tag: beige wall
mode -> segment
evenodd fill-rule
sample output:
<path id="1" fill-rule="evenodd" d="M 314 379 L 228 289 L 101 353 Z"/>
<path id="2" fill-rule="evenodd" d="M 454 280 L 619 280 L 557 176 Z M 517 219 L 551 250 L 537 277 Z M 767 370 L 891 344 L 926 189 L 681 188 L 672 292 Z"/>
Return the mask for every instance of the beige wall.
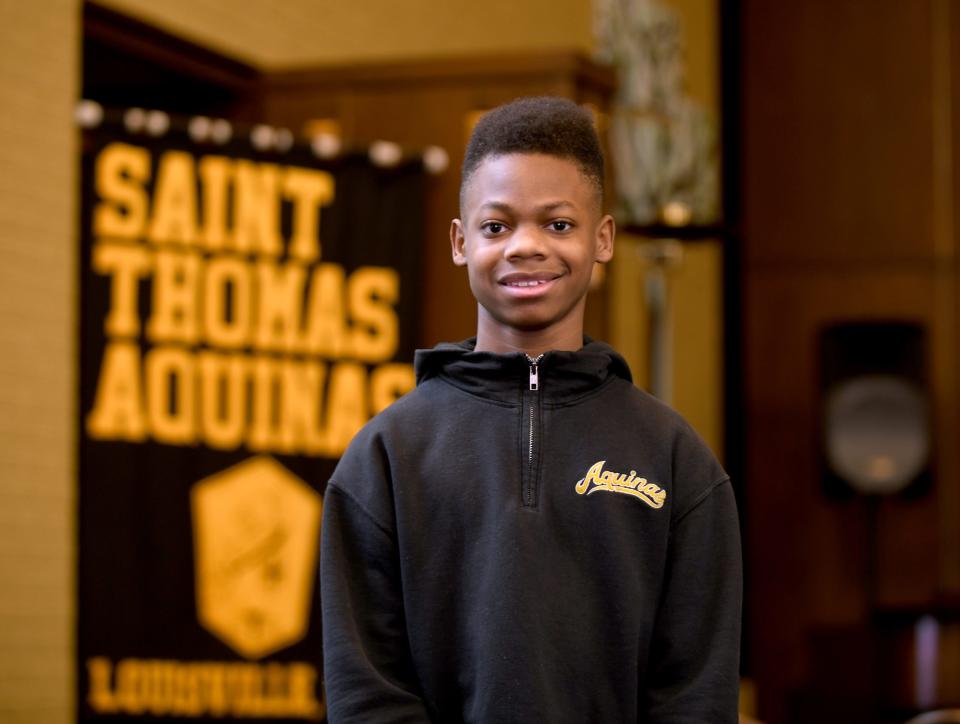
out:
<path id="1" fill-rule="evenodd" d="M 719 66 L 719 18 L 717 13 L 720 0 L 665 0 L 677 13 L 682 23 L 685 41 L 685 53 L 687 60 L 687 80 L 689 92 L 693 99 L 719 118 L 720 89 Z"/>
<path id="2" fill-rule="evenodd" d="M 270 68 L 319 63 L 327 64 L 483 52 L 556 49 L 590 49 L 592 43 L 591 0 L 363 0 L 347 2 L 340 0 L 168 0 L 102 0 L 101 4 L 117 9 L 256 65 Z"/>
<path id="3" fill-rule="evenodd" d="M 694 427 L 718 456 L 723 454 L 723 368 L 722 249 L 717 242 L 685 244 L 678 259 L 670 265 L 666 275 L 668 292 L 669 317 L 672 329 L 672 398 L 670 402 Z M 639 237 L 621 234 L 617 241 L 617 248 L 609 277 L 612 293 L 610 328 L 611 342 L 627 359 L 638 385 L 645 388 L 649 382 L 648 314 L 645 287 L 646 277 L 653 264 L 639 249 L 644 241 Z"/>
<path id="4" fill-rule="evenodd" d="M 2 1 L 0 5 L 0 195 L 0 461 L 0 722 L 39 724 L 69 721 L 72 708 L 72 652 L 74 609 L 74 479 L 75 281 L 76 135 L 70 118 L 78 84 L 79 4 L 74 0 L 46 0 L 42 3 Z"/>

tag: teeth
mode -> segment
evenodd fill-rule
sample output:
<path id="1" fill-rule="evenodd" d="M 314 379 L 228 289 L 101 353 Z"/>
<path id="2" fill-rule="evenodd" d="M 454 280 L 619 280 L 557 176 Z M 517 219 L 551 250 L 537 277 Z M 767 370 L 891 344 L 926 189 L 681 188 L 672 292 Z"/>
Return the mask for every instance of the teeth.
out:
<path id="1" fill-rule="evenodd" d="M 526 287 L 530 287 L 539 285 L 545 283 L 545 281 L 534 280 L 530 281 L 519 281 L 510 283 L 511 286 Z"/>

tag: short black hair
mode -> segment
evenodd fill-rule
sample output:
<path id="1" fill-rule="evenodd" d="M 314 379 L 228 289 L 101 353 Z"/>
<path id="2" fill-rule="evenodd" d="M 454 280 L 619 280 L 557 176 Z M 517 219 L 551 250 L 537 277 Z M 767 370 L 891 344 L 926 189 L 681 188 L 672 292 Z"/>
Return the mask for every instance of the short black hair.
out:
<path id="1" fill-rule="evenodd" d="M 461 173 L 461 207 L 465 189 L 474 171 L 488 157 L 516 153 L 539 153 L 572 160 L 578 165 L 581 171 L 596 187 L 602 198 L 604 187 L 604 157 L 591 112 L 565 97 L 525 97 L 497 107 L 483 115 L 476 124 L 467 147 Z"/>

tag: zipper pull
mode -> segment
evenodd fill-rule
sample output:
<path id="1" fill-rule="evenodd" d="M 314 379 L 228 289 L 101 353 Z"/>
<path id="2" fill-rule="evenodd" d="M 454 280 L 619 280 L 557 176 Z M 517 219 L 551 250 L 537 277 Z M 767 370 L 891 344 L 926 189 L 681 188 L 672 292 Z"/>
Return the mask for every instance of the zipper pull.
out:
<path id="1" fill-rule="evenodd" d="M 538 360 L 530 360 L 529 390 L 537 391 L 539 387 L 539 380 Z"/>

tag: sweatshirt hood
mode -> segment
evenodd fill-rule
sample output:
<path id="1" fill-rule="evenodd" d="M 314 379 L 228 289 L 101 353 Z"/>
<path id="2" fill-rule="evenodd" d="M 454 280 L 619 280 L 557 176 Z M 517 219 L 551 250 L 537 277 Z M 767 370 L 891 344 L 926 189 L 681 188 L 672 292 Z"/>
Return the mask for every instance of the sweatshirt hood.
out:
<path id="1" fill-rule="evenodd" d="M 439 378 L 471 394 L 505 403 L 518 403 L 524 390 L 529 389 L 531 362 L 522 352 L 496 353 L 475 350 L 476 338 L 472 338 L 456 343 L 442 343 L 431 349 L 415 351 L 415 368 L 418 386 L 431 378 Z M 632 376 L 625 360 L 609 345 L 584 337 L 584 347 L 576 351 L 548 351 L 538 363 L 539 389 L 546 403 L 564 404 L 592 392 L 612 378 L 619 378 L 632 383 Z"/>

